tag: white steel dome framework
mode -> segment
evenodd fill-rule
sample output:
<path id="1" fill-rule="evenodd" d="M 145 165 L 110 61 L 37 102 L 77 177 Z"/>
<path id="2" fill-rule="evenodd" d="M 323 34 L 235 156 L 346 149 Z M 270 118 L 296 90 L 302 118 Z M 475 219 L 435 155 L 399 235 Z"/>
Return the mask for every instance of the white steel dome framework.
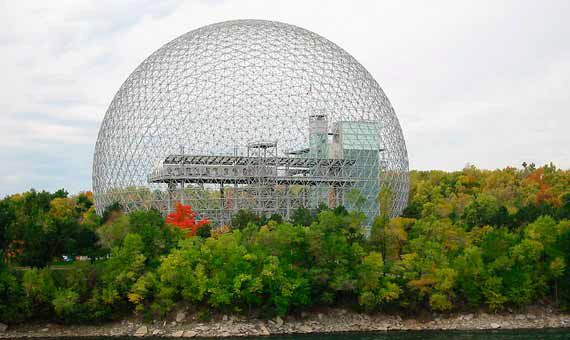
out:
<path id="1" fill-rule="evenodd" d="M 108 108 L 96 142 L 93 169 L 93 186 L 96 209 L 100 213 L 112 203 L 119 202 L 127 211 L 155 208 L 165 213 L 173 210 L 175 201 L 190 204 L 201 218 L 209 218 L 217 224 L 225 224 L 238 209 L 249 209 L 259 214 L 279 213 L 287 218 L 299 205 L 312 209 L 323 203 L 331 207 L 342 205 L 365 212 L 371 221 L 379 209 L 376 198 L 382 186 L 390 187 L 394 195 L 392 213 L 399 214 L 407 203 L 409 186 L 407 153 L 401 129 L 391 104 L 378 84 L 359 62 L 335 44 L 316 34 L 298 27 L 276 22 L 256 20 L 237 20 L 205 26 L 174 39 L 147 58 L 124 82 Z"/>

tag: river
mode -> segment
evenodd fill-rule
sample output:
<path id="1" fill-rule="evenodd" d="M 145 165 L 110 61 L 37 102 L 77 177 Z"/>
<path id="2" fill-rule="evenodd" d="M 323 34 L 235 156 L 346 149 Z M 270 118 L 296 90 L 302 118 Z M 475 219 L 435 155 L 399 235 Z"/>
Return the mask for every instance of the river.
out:
<path id="1" fill-rule="evenodd" d="M 263 339 L 272 340 L 371 340 L 547 340 L 570 340 L 570 330 L 509 330 L 487 331 L 428 331 L 376 333 L 358 333 L 297 335 L 281 336 L 259 337 L 247 337 L 225 338 L 225 340 L 259 340 Z M 90 339 L 105 340 L 127 340 L 141 339 L 134 337 L 96 337 Z M 81 338 L 65 337 L 64 340 L 84 340 L 87 338 Z M 145 339 L 159 340 L 170 339 L 168 338 L 161 338 L 145 337 Z"/>
<path id="2" fill-rule="evenodd" d="M 566 329 L 564 330 L 517 330 L 495 331 L 429 331 L 407 332 L 371 333 L 357 333 L 330 335 L 319 335 L 271 337 L 270 340 L 290 340 L 294 339 L 307 340 L 541 340 L 545 339 L 552 340 L 570 340 L 570 330 Z"/>

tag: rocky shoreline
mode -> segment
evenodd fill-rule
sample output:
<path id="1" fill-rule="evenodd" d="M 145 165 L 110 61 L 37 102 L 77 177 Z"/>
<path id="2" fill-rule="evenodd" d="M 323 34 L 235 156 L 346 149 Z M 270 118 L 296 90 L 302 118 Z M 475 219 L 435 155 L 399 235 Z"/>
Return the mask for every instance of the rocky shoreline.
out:
<path id="1" fill-rule="evenodd" d="M 325 333 L 375 331 L 442 330 L 529 329 L 556 328 L 570 328 L 570 315 L 557 313 L 548 308 L 535 308 L 524 313 L 507 313 L 499 314 L 475 313 L 431 315 L 422 321 L 412 318 L 403 318 L 399 316 L 382 314 L 372 315 L 354 313 L 341 309 L 331 309 L 324 312 L 303 313 L 300 317 L 275 318 L 270 320 L 248 319 L 236 316 L 221 315 L 208 322 L 198 322 L 194 316 L 183 311 L 177 312 L 173 320 L 144 322 L 140 320 L 128 320 L 100 325 L 63 325 L 42 323 L 17 325 L 6 327 L 0 323 L 0 338 L 59 337 L 92 337 L 103 336 L 122 337 L 126 336 L 149 337 L 221 337 L 264 336 L 288 334 Z"/>

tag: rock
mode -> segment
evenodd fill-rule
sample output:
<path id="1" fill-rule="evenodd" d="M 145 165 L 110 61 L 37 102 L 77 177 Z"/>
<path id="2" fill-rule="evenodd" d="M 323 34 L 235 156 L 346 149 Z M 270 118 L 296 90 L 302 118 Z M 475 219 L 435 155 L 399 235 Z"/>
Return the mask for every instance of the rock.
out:
<path id="1" fill-rule="evenodd" d="M 147 326 L 142 326 L 138 328 L 134 334 L 134 336 L 140 337 L 144 336 L 148 333 L 148 329 Z"/>
<path id="2" fill-rule="evenodd" d="M 116 329 L 111 329 L 110 334 L 112 336 L 119 336 L 126 335 L 126 333 L 123 329 L 119 328 L 114 328 Z"/>
<path id="3" fill-rule="evenodd" d="M 182 337 L 184 335 L 184 331 L 182 330 L 178 331 L 176 331 L 170 334 L 169 336 L 172 337 Z"/>
<path id="4" fill-rule="evenodd" d="M 176 323 L 178 322 L 174 321 L 170 323 L 171 326 L 175 326 L 178 324 Z"/>
<path id="5" fill-rule="evenodd" d="M 177 312 L 176 318 L 176 322 L 180 323 L 181 322 L 185 320 L 186 316 L 187 315 L 183 312 L 179 312 L 178 314 Z"/>
<path id="6" fill-rule="evenodd" d="M 276 333 L 282 334 L 301 333 L 356 331 L 422 330 L 473 329 L 487 329 L 487 330 L 565 327 L 570 327 L 570 315 L 528 311 L 524 313 L 516 310 L 511 314 L 505 312 L 497 314 L 472 313 L 468 312 L 452 315 L 430 314 L 430 318 L 435 318 L 440 321 L 421 322 L 414 318 L 402 318 L 398 315 L 382 314 L 370 316 L 339 308 L 331 311 L 329 315 L 325 312 L 306 313 L 306 319 L 277 316 L 271 320 L 263 321 L 256 319 L 242 319 L 229 315 L 218 314 L 217 321 L 206 323 L 194 323 L 190 324 L 192 316 L 189 311 L 180 311 L 171 317 L 176 316 L 177 321 L 167 322 L 165 328 L 162 320 L 149 323 L 120 321 L 110 324 L 105 328 L 87 330 L 85 336 L 136 337 L 150 337 L 195 338 L 201 336 L 221 337 L 244 336 L 270 336 Z M 34 334 L 45 336 L 56 330 L 62 336 L 73 336 L 76 330 L 70 328 L 66 329 L 56 325 L 50 326 L 44 324 L 37 327 Z M 8 327 L 0 322 L 0 338 L 5 335 Z M 187 330 L 179 330 L 183 324 Z M 170 327 L 171 323 L 178 327 Z M 185 314 L 184 318 L 179 314 Z"/>
<path id="7" fill-rule="evenodd" d="M 188 337 L 193 338 L 191 337 L 196 337 L 198 333 L 196 331 L 188 330 L 190 331 L 185 331 L 184 333 L 184 337 Z"/>
<path id="8" fill-rule="evenodd" d="M 260 334 L 265 336 L 269 336 L 270 334 L 270 333 L 266 326 L 262 324 L 260 327 Z"/>
<path id="9" fill-rule="evenodd" d="M 275 320 L 275 322 L 277 327 L 281 327 L 283 324 L 283 319 L 281 317 L 277 316 Z"/>

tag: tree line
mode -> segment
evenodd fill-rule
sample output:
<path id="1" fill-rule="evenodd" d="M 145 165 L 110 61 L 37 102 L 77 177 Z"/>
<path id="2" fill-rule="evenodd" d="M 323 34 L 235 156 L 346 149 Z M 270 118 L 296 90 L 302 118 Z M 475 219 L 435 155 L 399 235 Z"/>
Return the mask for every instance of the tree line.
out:
<path id="1" fill-rule="evenodd" d="M 54 193 L 32 191 L 8 196 L 0 201 L 0 243 L 2 251 L 0 270 L 0 317 L 3 322 L 19 322 L 36 318 L 68 322 L 89 322 L 113 320 L 134 312 L 148 318 L 162 318 L 182 304 L 193 309 L 201 319 L 209 318 L 213 310 L 264 317 L 296 313 L 313 307 L 341 306 L 365 312 L 416 313 L 427 310 L 442 312 L 465 310 L 519 308 L 535 303 L 548 303 L 567 311 L 570 306 L 570 172 L 550 164 L 539 168 L 526 165 L 521 169 L 480 170 L 471 165 L 457 172 L 431 171 L 411 171 L 409 205 L 399 217 L 391 218 L 391 190 L 384 188 L 378 198 L 382 207 L 367 235 L 363 225 L 367 217 L 361 212 L 323 206 L 314 211 L 299 207 L 288 221 L 278 214 L 262 216 L 243 210 L 234 215 L 230 225 L 214 228 L 204 221 L 197 221 L 190 207 L 180 206 L 176 213 L 165 218 L 157 211 L 141 211 L 124 214 L 119 204 L 112 205 L 100 216 L 95 213 L 90 192 L 71 196 L 62 189 Z M 61 262 L 63 256 L 83 255 L 93 259 L 68 265 Z"/>

